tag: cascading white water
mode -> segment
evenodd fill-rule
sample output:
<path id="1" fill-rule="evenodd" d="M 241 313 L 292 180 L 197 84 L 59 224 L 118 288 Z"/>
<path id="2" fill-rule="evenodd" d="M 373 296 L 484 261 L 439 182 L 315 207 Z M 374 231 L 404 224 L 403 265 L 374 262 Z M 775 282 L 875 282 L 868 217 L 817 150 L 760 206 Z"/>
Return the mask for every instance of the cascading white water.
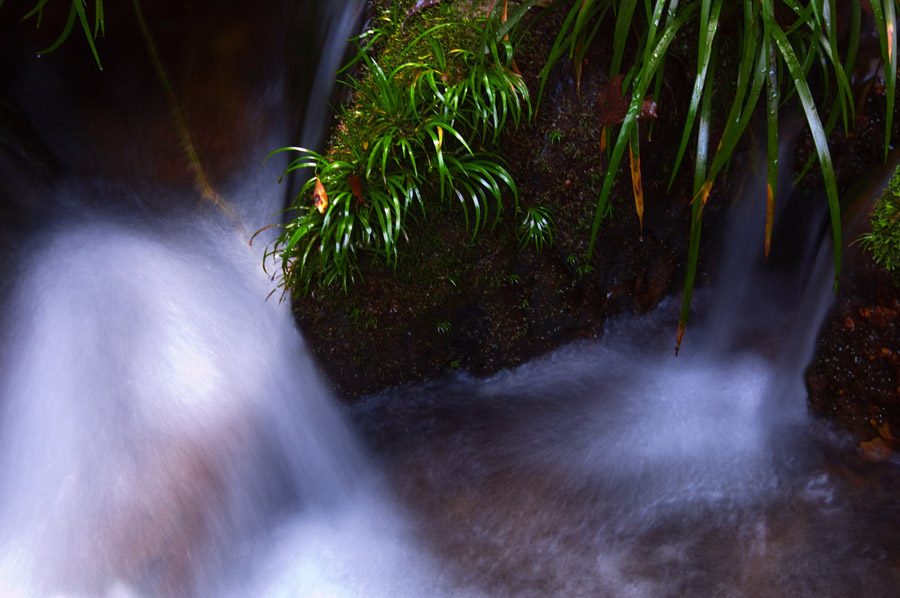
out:
<path id="1" fill-rule="evenodd" d="M 101 220 L 67 224 L 65 230 L 54 230 L 25 259 L 7 315 L 10 330 L 4 339 L 4 374 L 0 388 L 3 413 L 0 431 L 0 586 L 2 595 L 41 596 L 65 590 L 103 596 L 117 579 L 150 595 L 185 594 L 207 574 L 222 575 L 215 565 L 198 569 L 188 562 L 229 558 L 226 547 L 264 529 L 271 512 L 288 505 L 338 503 L 361 469 L 361 456 L 292 326 L 287 306 L 265 301 L 271 284 L 260 270 L 258 258 L 229 227 L 196 228 L 189 234 L 155 232 L 148 226 Z"/>

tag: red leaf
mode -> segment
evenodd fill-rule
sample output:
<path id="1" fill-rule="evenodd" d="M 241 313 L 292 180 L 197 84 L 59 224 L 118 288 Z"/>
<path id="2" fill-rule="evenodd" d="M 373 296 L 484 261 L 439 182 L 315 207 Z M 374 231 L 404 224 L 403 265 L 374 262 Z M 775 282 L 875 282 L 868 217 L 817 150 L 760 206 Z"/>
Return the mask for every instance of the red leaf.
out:
<path id="1" fill-rule="evenodd" d="M 360 203 L 364 203 L 362 194 L 361 183 L 360 179 L 357 175 L 353 174 L 349 174 L 348 179 L 352 194 L 358 199 Z"/>

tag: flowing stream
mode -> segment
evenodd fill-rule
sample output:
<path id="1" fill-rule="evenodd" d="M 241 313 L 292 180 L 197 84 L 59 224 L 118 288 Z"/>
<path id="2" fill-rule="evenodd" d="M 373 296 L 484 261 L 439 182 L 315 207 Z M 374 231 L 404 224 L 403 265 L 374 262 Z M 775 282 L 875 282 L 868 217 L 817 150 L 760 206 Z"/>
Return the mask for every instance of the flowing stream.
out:
<path id="1" fill-rule="evenodd" d="M 181 209 L 178 217 L 88 208 L 96 195 L 120 195 L 126 203 L 155 190 L 123 188 L 98 179 L 75 177 L 58 186 L 56 205 L 70 207 L 17 249 L 11 284 L 3 296 L 0 356 L 0 598 L 182 596 L 388 598 L 747 596 L 896 596 L 900 590 L 900 482 L 896 465 L 860 462 L 848 440 L 806 415 L 802 374 L 831 297 L 830 252 L 813 222 L 807 244 L 796 249 L 808 279 L 763 268 L 745 248 L 756 247 L 762 206 L 740 208 L 718 288 L 698 292 L 694 319 L 679 358 L 672 357 L 677 304 L 668 300 L 649 316 L 612 321 L 600 340 L 575 343 L 533 362 L 484 380 L 460 376 L 370 396 L 352 409 L 340 409 L 320 378 L 285 305 L 266 298 L 272 283 L 261 270 L 260 242 L 248 248 L 244 231 L 213 207 Z M 265 224 L 284 196 L 255 160 L 226 190 L 244 222 Z M 358 4 L 332 3 L 348 12 L 330 16 L 333 39 L 344 39 Z M 325 90 L 315 92 L 323 108 L 307 112 L 307 137 L 321 136 Z M 319 81 L 329 81 L 337 49 L 329 50 Z"/>

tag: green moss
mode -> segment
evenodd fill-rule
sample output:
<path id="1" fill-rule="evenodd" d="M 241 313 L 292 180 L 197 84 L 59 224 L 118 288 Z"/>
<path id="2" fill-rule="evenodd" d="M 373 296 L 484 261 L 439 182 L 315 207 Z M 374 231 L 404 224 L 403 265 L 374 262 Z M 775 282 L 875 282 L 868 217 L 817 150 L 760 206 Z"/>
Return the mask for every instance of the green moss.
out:
<path id="1" fill-rule="evenodd" d="M 881 265 L 891 272 L 895 274 L 895 279 L 900 279 L 900 168 L 898 168 L 882 195 L 876 202 L 871 218 L 872 231 L 861 236 L 862 245 L 872 252 L 875 262 Z"/>

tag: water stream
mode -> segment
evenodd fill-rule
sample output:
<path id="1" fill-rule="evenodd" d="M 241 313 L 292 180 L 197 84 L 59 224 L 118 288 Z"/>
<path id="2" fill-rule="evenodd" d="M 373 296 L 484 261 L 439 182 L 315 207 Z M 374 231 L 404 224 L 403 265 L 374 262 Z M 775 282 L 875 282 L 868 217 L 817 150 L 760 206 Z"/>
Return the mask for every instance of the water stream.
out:
<path id="1" fill-rule="evenodd" d="M 671 299 L 648 316 L 615 320 L 599 340 L 576 343 L 514 370 L 481 381 L 463 375 L 370 396 L 352 409 L 342 409 L 328 393 L 284 304 L 265 300 L 272 283 L 261 270 L 259 244 L 251 248 L 230 219 L 208 205 L 165 215 L 87 208 L 97 194 L 142 195 L 158 191 L 120 187 L 101 179 L 72 177 L 59 185 L 55 205 L 72 206 L 17 249 L 11 288 L 4 296 L 0 358 L 0 598 L 171 596 L 389 598 L 748 596 L 896 596 L 900 588 L 900 480 L 895 465 L 860 462 L 848 440 L 807 416 L 801 376 L 830 297 L 830 263 L 816 241 L 801 252 L 803 265 L 820 263 L 805 283 L 793 286 L 740 250 L 728 256 L 718 289 L 699 291 L 695 319 L 678 359 L 671 354 L 677 307 Z M 254 159 L 225 191 L 247 223 L 265 222 L 284 196 Z M 748 206 L 732 236 L 738 249 L 753 245 L 738 238 L 760 211 Z M 346 27 L 351 17 L 329 17 Z M 353 12 L 355 3 L 333 3 Z"/>

